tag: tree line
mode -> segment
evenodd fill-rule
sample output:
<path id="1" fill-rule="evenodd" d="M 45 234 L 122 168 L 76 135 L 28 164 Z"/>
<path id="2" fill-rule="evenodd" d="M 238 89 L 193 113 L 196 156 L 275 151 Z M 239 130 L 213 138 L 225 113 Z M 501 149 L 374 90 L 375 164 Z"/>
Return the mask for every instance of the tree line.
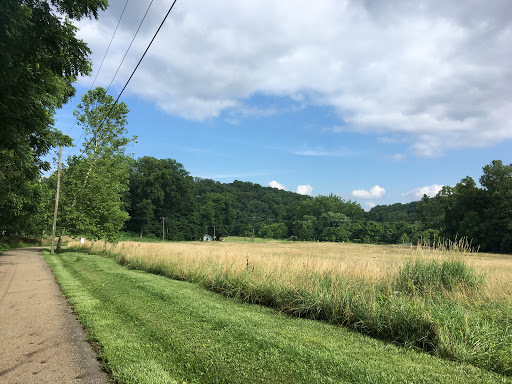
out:
<path id="1" fill-rule="evenodd" d="M 376 206 L 366 213 L 358 203 L 334 195 L 311 197 L 243 181 L 236 181 L 226 184 L 206 179 L 192 178 L 181 164 L 172 159 L 159 159 L 144 157 L 130 162 L 127 210 L 130 217 L 123 228 L 135 235 L 160 237 L 162 233 L 161 218 L 164 217 L 164 238 L 170 240 L 197 240 L 207 233 L 213 236 L 213 226 L 218 237 L 231 235 L 248 237 L 254 235 L 265 238 L 311 241 L 346 241 L 362 243 L 405 243 L 430 242 L 437 238 L 447 238 L 466 237 L 483 250 L 493 252 L 512 252 L 512 164 L 506 165 L 498 159 L 483 167 L 479 188 L 471 177 L 465 177 L 453 187 L 446 186 L 434 197 L 424 196 L 420 201 L 403 204 L 399 203 L 386 206 Z"/>

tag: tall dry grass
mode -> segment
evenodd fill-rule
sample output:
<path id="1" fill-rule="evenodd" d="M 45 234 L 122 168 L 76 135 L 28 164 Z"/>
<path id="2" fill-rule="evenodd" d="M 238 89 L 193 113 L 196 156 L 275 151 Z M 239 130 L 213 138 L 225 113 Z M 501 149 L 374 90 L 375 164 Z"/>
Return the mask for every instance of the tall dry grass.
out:
<path id="1" fill-rule="evenodd" d="M 259 278 L 277 280 L 282 284 L 293 286 L 311 284 L 310 278 L 312 274 L 329 275 L 335 278 L 341 277 L 347 279 L 363 280 L 369 283 L 384 283 L 393 281 L 399 270 L 405 263 L 416 260 L 440 260 L 453 259 L 462 260 L 469 266 L 474 268 L 477 273 L 485 275 L 485 280 L 481 294 L 487 299 L 502 301 L 512 300 L 512 256 L 482 253 L 477 253 L 462 239 L 456 242 L 440 242 L 415 246 L 354 244 L 346 243 L 272 242 L 268 243 L 212 242 L 156 243 L 121 242 L 114 244 L 99 241 L 92 243 L 87 241 L 82 247 L 90 249 L 92 253 L 106 252 L 123 255 L 125 264 L 143 264 L 152 267 L 171 263 L 176 271 L 176 275 L 212 277 L 220 272 L 235 275 L 250 271 L 256 273 Z M 77 247 L 79 243 L 70 241 L 69 248 Z"/>

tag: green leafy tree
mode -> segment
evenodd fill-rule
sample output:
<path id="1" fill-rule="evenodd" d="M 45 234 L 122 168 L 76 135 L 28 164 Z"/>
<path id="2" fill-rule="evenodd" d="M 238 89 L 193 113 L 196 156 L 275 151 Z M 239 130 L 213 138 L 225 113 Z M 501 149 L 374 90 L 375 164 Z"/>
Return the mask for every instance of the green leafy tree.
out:
<path id="1" fill-rule="evenodd" d="M 347 224 L 349 220 L 347 216 L 342 213 L 334 212 L 323 212 L 318 219 L 318 229 L 317 227 L 318 232 L 322 232 L 324 228 L 331 227 L 339 227 Z"/>
<path id="2" fill-rule="evenodd" d="M 117 236 L 119 231 L 129 216 L 125 209 L 123 197 L 128 190 L 128 165 L 118 158 L 101 158 L 95 161 L 94 167 L 90 169 L 90 161 L 74 156 L 69 162 L 63 173 L 62 184 L 63 208 L 62 229 L 71 235 L 83 235 L 89 238 L 96 239 L 114 240 Z M 84 184 L 84 177 L 88 179 Z"/>
<path id="3" fill-rule="evenodd" d="M 364 211 L 358 203 L 344 200 L 338 196 L 332 194 L 328 196 L 320 196 L 303 201 L 299 207 L 297 217 L 299 218 L 305 215 L 313 216 L 319 218 L 324 213 L 331 212 L 336 213 L 340 213 L 352 219 L 359 219 L 363 217 Z"/>
<path id="4" fill-rule="evenodd" d="M 350 230 L 351 236 L 350 240 L 353 242 L 357 243 L 361 243 L 363 240 L 364 235 L 365 237 L 365 228 L 364 223 L 358 222 L 351 222 L 350 225 Z"/>
<path id="5" fill-rule="evenodd" d="M 194 215 L 195 209 L 193 194 L 194 186 L 193 179 L 180 163 L 172 159 L 158 159 L 151 157 L 142 157 L 133 163 L 130 175 L 130 219 L 127 225 L 128 230 L 136 232 L 143 238 L 144 233 L 151 234 L 161 237 L 162 233 L 161 217 L 165 217 L 165 237 L 172 240 L 190 240 L 199 238 L 199 233 Z"/>
<path id="6" fill-rule="evenodd" d="M 384 235 L 384 228 L 382 224 L 377 222 L 367 222 L 365 226 L 366 234 L 366 236 L 370 239 L 369 242 L 375 242 L 373 243 L 381 242 Z"/>
<path id="7" fill-rule="evenodd" d="M 283 239 L 288 237 L 288 228 L 285 223 L 281 222 L 277 223 L 272 223 L 270 226 L 273 236 L 274 239 Z"/>
<path id="8" fill-rule="evenodd" d="M 74 113 L 80 126 L 84 129 L 84 139 L 82 153 L 71 157 L 68 161 L 68 165 L 63 169 L 62 180 L 62 213 L 60 217 L 60 235 L 66 232 L 72 235 L 83 235 L 93 238 L 102 238 L 110 240 L 116 237 L 119 231 L 128 217 L 124 200 L 128 187 L 129 167 L 124 147 L 136 137 L 128 138 L 126 129 L 128 109 L 125 103 L 115 104 L 114 99 L 102 88 L 96 88 L 83 95 L 82 101 L 77 107 Z"/>
<path id="9" fill-rule="evenodd" d="M 203 231 L 213 235 L 213 227 L 215 226 L 216 239 L 230 235 L 234 227 L 235 219 L 238 215 L 237 203 L 236 198 L 232 193 L 208 193 L 202 198 L 202 202 L 199 215 Z"/>
<path id="10" fill-rule="evenodd" d="M 317 220 L 316 217 L 309 215 L 304 215 L 302 219 L 295 222 L 294 234 L 298 237 L 299 240 L 304 241 L 314 241 L 317 234 L 315 229 Z"/>
<path id="11" fill-rule="evenodd" d="M 409 244 L 411 242 L 409 236 L 408 237 L 407 233 L 403 233 L 400 237 L 398 243 L 401 244 Z"/>
<path id="12" fill-rule="evenodd" d="M 476 244 L 481 244 L 485 246 L 487 236 L 482 225 L 484 218 L 485 207 L 489 204 L 487 194 L 482 189 L 478 188 L 474 180 L 470 177 L 466 177 L 453 187 L 444 187 L 438 194 L 437 198 L 440 202 L 443 209 L 443 218 L 442 227 L 443 235 L 448 238 L 463 237 L 467 237 Z"/>
<path id="13" fill-rule="evenodd" d="M 486 235 L 483 245 L 486 250 L 497 252 L 512 253 L 512 164 L 506 165 L 500 160 L 495 160 L 490 164 L 483 167 L 484 174 L 480 177 L 480 184 L 485 188 L 484 193 L 487 198 L 488 203 L 485 208 L 483 215 L 485 219 L 480 226 Z"/>
<path id="14" fill-rule="evenodd" d="M 261 238 L 266 238 L 270 239 L 274 237 L 274 234 L 270 225 L 264 224 L 260 224 L 258 228 L 258 236 Z"/>
<path id="15" fill-rule="evenodd" d="M 421 221 L 424 225 L 430 228 L 435 228 L 440 229 L 444 220 L 444 212 L 441 205 L 439 197 L 430 197 L 425 194 L 420 201 L 416 204 L 416 210 L 417 220 Z"/>
<path id="16" fill-rule="evenodd" d="M 334 227 L 328 227 L 324 228 L 319 237 L 319 240 L 323 241 L 332 242 L 336 242 L 340 236 L 338 228 Z"/>
<path id="17" fill-rule="evenodd" d="M 401 221 L 410 222 L 414 222 L 416 219 L 416 214 L 417 212 L 416 207 L 419 202 L 412 202 L 407 204 L 397 203 L 390 205 L 378 205 L 374 207 L 365 215 L 368 220 L 382 223 L 387 222 L 397 222 Z"/>
<path id="18" fill-rule="evenodd" d="M 309 196 L 300 195 L 293 192 L 281 190 L 275 188 L 265 187 L 254 183 L 235 180 L 233 183 L 223 184 L 212 180 L 196 178 L 194 179 L 195 189 L 195 198 L 197 207 L 200 210 L 203 204 L 204 196 L 208 193 L 229 193 L 236 197 L 237 215 L 231 234 L 245 236 L 249 227 L 252 235 L 252 225 L 257 231 L 261 224 L 270 222 L 279 223 L 293 222 L 297 217 L 297 209 L 301 202 L 311 199 Z"/>
<path id="19" fill-rule="evenodd" d="M 19 231 L 20 221 L 27 221 L 32 214 L 39 195 L 35 193 L 35 186 L 39 181 L 41 170 L 50 170 L 50 163 L 41 159 L 53 147 L 59 144 L 69 145 L 71 140 L 53 127 L 56 109 L 61 108 L 75 92 L 73 85 L 78 76 L 90 74 L 91 67 L 88 58 L 90 51 L 84 42 L 76 38 L 76 29 L 70 19 L 78 20 L 83 17 L 97 17 L 98 11 L 106 8 L 108 0 L 53 0 L 49 1 L 15 0 L 1 0 L 0 5 L 0 90 L 0 169 L 0 229 L 15 232 Z"/>

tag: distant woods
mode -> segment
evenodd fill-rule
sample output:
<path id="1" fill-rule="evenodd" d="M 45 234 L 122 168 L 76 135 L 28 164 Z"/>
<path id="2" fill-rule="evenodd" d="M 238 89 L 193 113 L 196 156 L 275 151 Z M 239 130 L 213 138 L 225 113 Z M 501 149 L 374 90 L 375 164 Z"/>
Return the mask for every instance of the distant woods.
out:
<path id="1" fill-rule="evenodd" d="M 80 204 L 73 205 L 73 194 L 64 200 L 59 223 L 65 227 L 65 234 L 115 240 L 119 236 L 149 240 L 165 239 L 169 241 L 200 240 L 206 233 L 218 240 L 227 236 L 242 236 L 249 241 L 253 234 L 258 237 L 272 239 L 287 239 L 291 241 L 315 241 L 399 244 L 431 243 L 442 238 L 451 239 L 465 237 L 482 251 L 512 253 L 512 165 L 505 165 L 496 160 L 484 167 L 479 188 L 471 177 L 466 177 L 453 187 L 446 186 L 434 197 L 424 196 L 420 201 L 404 204 L 382 205 L 365 212 L 357 202 L 343 199 L 336 195 L 312 197 L 247 182 L 222 183 L 208 179 L 193 178 L 177 160 L 143 157 L 136 160 L 119 156 L 115 159 L 105 160 L 105 167 L 98 166 L 91 174 L 90 188 L 84 189 Z M 47 235 L 51 225 L 50 221 L 53 198 L 52 192 L 55 176 L 43 180 L 41 189 L 48 192 L 40 197 L 40 209 L 34 211 L 32 207 L 37 204 L 33 200 L 30 212 L 38 213 L 12 227 L 18 229 L 26 222 L 25 232 L 15 233 L 27 237 L 41 236 L 43 229 Z M 80 182 L 87 169 L 81 171 L 72 161 L 64 170 L 64 187 L 81 188 Z M 83 172 L 80 180 L 72 175 Z"/>
<path id="2" fill-rule="evenodd" d="M 253 235 L 264 238 L 315 241 L 370 243 L 416 243 L 420 241 L 427 243 L 442 238 L 468 237 L 474 247 L 493 252 L 512 252 L 512 165 L 505 165 L 500 161 L 495 161 L 484 167 L 479 188 L 469 176 L 453 187 L 445 187 L 434 197 L 424 196 L 421 201 L 404 204 L 399 203 L 387 206 L 377 206 L 368 212 L 364 211 L 358 203 L 344 200 L 336 195 L 311 197 L 248 182 L 236 181 L 226 184 L 207 179 L 192 178 L 181 164 L 171 159 L 156 159 L 149 156 L 131 161 L 127 202 L 127 209 L 130 217 L 123 228 L 130 235 L 145 238 L 164 238 L 168 240 L 198 240 L 206 234 L 219 238 L 231 235 L 249 238 Z"/>

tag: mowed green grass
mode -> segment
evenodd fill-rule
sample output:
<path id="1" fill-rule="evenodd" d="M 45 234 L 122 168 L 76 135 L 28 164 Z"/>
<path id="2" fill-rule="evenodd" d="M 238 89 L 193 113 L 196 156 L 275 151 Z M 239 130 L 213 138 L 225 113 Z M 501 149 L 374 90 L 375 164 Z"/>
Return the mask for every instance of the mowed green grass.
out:
<path id="1" fill-rule="evenodd" d="M 378 383 L 512 383 L 512 379 L 467 365 L 442 360 L 426 354 L 405 349 L 366 337 L 346 329 L 320 322 L 288 317 L 268 308 L 242 303 L 208 291 L 198 285 L 174 280 L 140 271 L 128 270 L 111 259 L 93 255 L 82 254 L 78 261 L 76 252 L 68 252 L 56 255 L 45 254 L 46 259 L 89 336 L 98 346 L 104 367 L 119 383 Z"/>

